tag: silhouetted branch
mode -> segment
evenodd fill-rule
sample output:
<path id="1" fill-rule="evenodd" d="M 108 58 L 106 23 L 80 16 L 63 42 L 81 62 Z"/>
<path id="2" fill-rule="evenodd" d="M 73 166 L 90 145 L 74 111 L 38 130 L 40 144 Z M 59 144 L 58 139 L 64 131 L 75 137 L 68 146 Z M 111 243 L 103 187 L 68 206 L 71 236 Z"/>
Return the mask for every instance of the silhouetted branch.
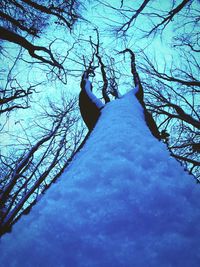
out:
<path id="1" fill-rule="evenodd" d="M 99 61 L 102 76 L 103 82 L 102 94 L 105 101 L 105 103 L 106 103 L 110 102 L 110 98 L 109 98 L 107 90 L 108 90 L 108 81 L 106 73 L 106 67 L 102 60 L 102 59 L 99 53 L 99 33 L 97 29 L 95 29 L 97 36 L 97 44 L 92 43 L 94 46 L 95 44 L 96 52 L 95 54 L 98 59 L 98 63 Z"/>
<path id="2" fill-rule="evenodd" d="M 26 49 L 32 57 L 37 59 L 44 63 L 46 63 L 50 65 L 55 67 L 62 68 L 62 67 L 54 57 L 51 51 L 45 47 L 40 46 L 36 46 L 32 44 L 23 37 L 0 26 L 0 39 L 6 40 L 13 43 L 17 44 Z M 51 59 L 46 59 L 46 58 L 37 54 L 36 51 L 41 51 L 45 53 Z"/>
<path id="3" fill-rule="evenodd" d="M 137 19 L 137 18 L 146 6 L 150 1 L 151 0 L 144 0 L 140 7 L 135 11 L 133 16 L 125 23 L 118 29 L 118 32 L 123 31 L 125 33 L 130 27 L 132 22 L 136 19 Z"/>
<path id="4" fill-rule="evenodd" d="M 37 29 L 33 28 L 29 28 L 20 23 L 19 20 L 14 19 L 14 18 L 9 15 L 4 13 L 5 12 L 0 11 L 0 17 L 1 17 L 6 20 L 10 22 L 15 26 L 24 31 L 25 31 L 30 34 L 34 36 L 37 36 Z M 6 32 L 5 32 L 2 34 L 6 34 Z"/>
<path id="5" fill-rule="evenodd" d="M 188 78 L 192 78 L 192 80 L 186 80 L 169 75 L 170 74 L 163 73 L 157 70 L 153 63 L 144 55 L 144 58 L 146 62 L 148 65 L 149 66 L 144 68 L 140 67 L 145 73 L 150 74 L 156 76 L 161 79 L 171 82 L 174 82 L 179 83 L 183 85 L 190 86 L 195 86 L 199 87 L 200 85 L 200 81 L 199 81 L 192 76 L 192 75 L 188 73 L 189 74 L 184 73 L 184 71 L 180 70 L 180 74 L 182 73 L 188 76 Z M 171 71 L 172 73 L 172 68 Z"/>
<path id="6" fill-rule="evenodd" d="M 131 58 L 131 73 L 132 73 L 135 86 L 137 89 L 136 94 L 135 94 L 137 98 L 142 105 L 143 106 L 145 106 L 144 101 L 144 91 L 141 83 L 140 78 L 136 69 L 135 56 L 134 52 L 130 49 L 126 48 L 125 50 L 119 52 L 119 54 L 125 54 L 127 52 L 130 54 Z"/>
<path id="7" fill-rule="evenodd" d="M 64 16 L 61 15 L 61 13 L 65 13 L 66 11 L 65 9 L 57 7 L 52 4 L 51 6 L 47 7 L 43 5 L 37 3 L 30 0 L 22 0 L 22 1 L 35 9 L 36 9 L 40 11 L 49 15 L 53 15 L 60 19 L 60 20 L 66 24 L 69 29 L 71 29 L 72 26 L 70 22 L 66 20 Z M 77 16 L 74 16 L 76 15 L 72 13 L 69 15 L 73 16 L 74 20 L 76 18 L 77 20 Z M 73 2 L 72 2 L 68 4 L 71 5 L 73 5 Z"/>
<path id="8" fill-rule="evenodd" d="M 191 0 L 183 0 L 178 6 L 168 12 L 168 15 L 165 17 L 164 18 L 161 22 L 155 25 L 147 34 L 148 36 L 155 32 L 158 29 L 162 26 L 163 26 L 162 30 L 165 29 L 166 26 L 173 20 L 174 16 L 180 12 L 190 1 L 191 3 Z"/>
<path id="9" fill-rule="evenodd" d="M 195 166 L 200 166 L 200 162 L 196 160 L 194 160 L 190 158 L 175 154 L 172 152 L 171 151 L 171 155 L 177 159 L 183 161 L 193 164 Z"/>
<path id="10" fill-rule="evenodd" d="M 135 95 L 138 100 L 142 106 L 144 110 L 144 114 L 146 123 L 153 136 L 159 140 L 161 139 L 161 136 L 157 126 L 151 114 L 147 109 L 144 100 L 144 92 L 142 84 L 140 80 L 140 78 L 136 68 L 135 57 L 135 56 L 134 52 L 130 49 L 126 48 L 125 50 L 119 52 L 119 54 L 123 54 L 127 52 L 131 55 L 131 73 L 132 73 L 135 86 L 136 90 Z"/>

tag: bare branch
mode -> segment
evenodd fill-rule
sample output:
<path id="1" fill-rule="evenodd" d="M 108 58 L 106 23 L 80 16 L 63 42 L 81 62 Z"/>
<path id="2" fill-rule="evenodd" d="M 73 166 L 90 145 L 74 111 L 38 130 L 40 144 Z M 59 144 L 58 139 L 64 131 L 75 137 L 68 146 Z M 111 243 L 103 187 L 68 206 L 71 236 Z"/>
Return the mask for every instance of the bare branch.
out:
<path id="1" fill-rule="evenodd" d="M 137 9 L 132 17 L 118 29 L 118 32 L 123 31 L 124 34 L 130 27 L 132 22 L 136 19 L 137 19 L 137 18 L 146 6 L 150 1 L 151 0 L 144 0 L 140 7 Z M 121 8 L 123 4 L 124 3 L 122 3 Z"/>
<path id="2" fill-rule="evenodd" d="M 19 22 L 20 21 L 15 19 L 9 15 L 4 13 L 1 10 L 0 12 L 0 17 L 1 17 L 6 20 L 11 22 L 14 25 L 24 31 L 25 31 L 30 34 L 34 36 L 37 36 L 37 30 L 34 28 L 28 28 Z M 5 35 L 5 32 L 4 33 Z"/>
<path id="3" fill-rule="evenodd" d="M 54 57 L 51 51 L 45 47 L 40 46 L 36 46 L 32 44 L 23 37 L 0 26 L 0 39 L 6 40 L 13 43 L 17 44 L 26 49 L 32 57 L 37 59 L 44 63 L 46 63 L 50 65 L 55 67 L 62 68 L 62 67 Z M 48 55 L 50 58 L 51 59 L 46 59 L 46 58 L 37 54 L 36 51 L 41 51 Z"/>
<path id="4" fill-rule="evenodd" d="M 121 54 L 123 54 L 127 52 L 131 55 L 131 72 L 133 76 L 134 83 L 136 88 L 136 92 L 135 95 L 142 106 L 144 110 L 144 114 L 146 123 L 153 136 L 157 138 L 159 141 L 161 138 L 161 136 L 157 126 L 151 114 L 147 109 L 144 100 L 144 92 L 143 87 L 141 83 L 139 75 L 136 69 L 135 56 L 134 52 L 130 49 L 126 49 L 118 53 Z"/>
<path id="5" fill-rule="evenodd" d="M 149 31 L 147 35 L 149 36 L 150 35 L 153 33 L 162 26 L 164 27 L 161 29 L 165 29 L 166 26 L 173 20 L 174 16 L 180 12 L 190 1 L 191 3 L 191 0 L 183 0 L 178 6 L 173 9 L 169 11 L 168 15 L 159 23 L 150 30 L 152 31 Z"/>
<path id="6" fill-rule="evenodd" d="M 97 36 L 97 44 L 92 43 L 94 46 L 95 44 L 96 52 L 95 54 L 98 59 L 98 61 L 100 65 L 103 81 L 103 83 L 102 94 L 105 101 L 105 103 L 106 103 L 110 102 L 110 98 L 109 98 L 107 90 L 108 90 L 108 81 L 106 73 L 106 66 L 105 66 L 99 53 L 99 33 L 97 29 L 95 29 Z"/>
<path id="7" fill-rule="evenodd" d="M 59 11 L 60 12 L 65 12 L 65 10 L 61 9 L 60 10 L 58 6 L 56 9 L 53 5 L 49 7 L 47 7 L 43 5 L 37 3 L 30 0 L 22 0 L 23 2 L 36 9 L 47 14 L 56 16 L 58 18 L 67 25 L 67 26 L 70 30 L 72 26 L 70 22 L 66 20 L 64 16 L 60 15 Z M 70 13 L 72 14 L 69 14 L 74 16 L 74 20 L 76 18 L 77 20 L 77 18 L 74 14 Z M 73 5 L 73 3 L 70 4 Z"/>
<path id="8" fill-rule="evenodd" d="M 131 58 L 131 73 L 132 73 L 135 86 L 137 89 L 136 94 L 135 94 L 138 99 L 142 105 L 143 106 L 145 106 L 144 101 L 144 91 L 141 83 L 140 78 L 136 69 L 135 59 L 135 55 L 133 51 L 130 49 L 126 48 L 125 50 L 119 52 L 119 54 L 123 54 L 127 52 L 130 54 Z"/>

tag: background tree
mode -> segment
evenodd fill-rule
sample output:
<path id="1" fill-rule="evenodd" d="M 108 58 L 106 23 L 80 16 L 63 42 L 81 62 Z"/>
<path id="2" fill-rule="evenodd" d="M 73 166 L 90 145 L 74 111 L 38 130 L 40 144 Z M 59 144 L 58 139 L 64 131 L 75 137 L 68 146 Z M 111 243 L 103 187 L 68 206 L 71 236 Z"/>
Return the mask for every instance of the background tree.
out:
<path id="1" fill-rule="evenodd" d="M 44 1 L 42 4 L 38 2 L 26 0 L 20 1 L 5 0 L 1 2 L 1 7 L 0 17 L 2 18 L 0 30 L 0 35 L 1 39 L 17 44 L 27 50 L 32 57 L 49 64 L 53 66 L 61 67 L 57 60 L 54 57 L 52 53 L 50 47 L 49 49 L 43 46 L 34 45 L 31 41 L 27 40 L 25 36 L 27 35 L 32 38 L 39 37 L 47 26 L 51 21 L 51 17 L 55 18 L 54 23 L 66 26 L 70 31 L 74 24 L 80 16 L 78 14 L 78 9 L 79 5 L 80 5 L 78 1 L 57 1 L 55 4 L 51 1 Z M 40 51 L 43 52 L 44 56 L 39 55 L 36 53 Z M 48 58 L 44 57 L 48 56 Z"/>
<path id="2" fill-rule="evenodd" d="M 66 96 L 63 95 L 62 100 L 59 104 L 57 104 L 51 101 L 42 114 L 40 114 L 40 123 L 44 122 L 45 124 L 34 123 L 38 125 L 37 134 L 31 139 L 26 135 L 27 140 L 23 140 L 23 148 L 19 143 L 14 145 L 19 149 L 14 151 L 8 148 L 6 155 L 2 154 L 0 158 L 2 172 L 0 177 L 1 183 L 1 203 L 0 207 L 1 217 L 1 234 L 2 234 L 9 230 L 14 223 L 20 218 L 22 214 L 26 214 L 37 201 L 40 197 L 49 187 L 62 173 L 69 163 L 72 157 L 76 151 L 83 137 L 84 129 L 82 129 L 78 126 L 79 118 L 77 111 L 77 104 L 76 99 L 66 100 Z M 16 123 L 20 124 L 20 120 Z"/>
<path id="3" fill-rule="evenodd" d="M 51 82 L 53 72 L 64 84 L 65 73 L 61 63 L 57 61 L 58 54 L 55 55 L 51 47 L 55 40 L 49 41 L 49 49 L 43 45 L 35 45 L 43 35 L 48 25 L 53 22 L 56 27 L 67 27 L 67 31 L 71 31 L 74 24 L 79 17 L 78 12 L 80 5 L 77 1 L 57 1 L 55 4 L 50 1 L 39 2 L 31 1 L 3 1 L 0 5 L 0 14 L 1 20 L 0 29 L 1 49 L 0 53 L 3 61 L 8 63 L 8 68 L 6 70 L 6 65 L 1 65 L 1 71 L 4 76 L 1 85 L 0 110 L 1 120 L 1 137 L 5 140 L 1 145 L 0 164 L 1 164 L 0 187 L 0 233 L 2 234 L 10 230 L 11 226 L 19 219 L 22 214 L 26 214 L 44 192 L 60 175 L 69 163 L 72 156 L 75 152 L 83 137 L 84 127 L 80 127 L 76 98 L 57 91 L 59 101 L 56 104 L 49 96 L 49 103 L 43 104 L 38 102 L 36 95 L 41 93 L 41 88 L 48 83 L 44 79 L 45 75 L 51 75 Z M 29 71 L 33 71 L 35 64 L 40 67 L 42 63 L 46 68 L 39 82 L 34 81 L 39 79 L 29 79 Z M 37 110 L 32 118 L 30 115 L 36 107 Z M 35 60 L 30 62 L 30 55 Z M 24 113 L 19 111 L 26 109 Z M 28 122 L 25 116 L 29 117 Z M 20 74 L 23 72 L 25 77 Z M 61 68 L 63 72 L 61 75 Z"/>

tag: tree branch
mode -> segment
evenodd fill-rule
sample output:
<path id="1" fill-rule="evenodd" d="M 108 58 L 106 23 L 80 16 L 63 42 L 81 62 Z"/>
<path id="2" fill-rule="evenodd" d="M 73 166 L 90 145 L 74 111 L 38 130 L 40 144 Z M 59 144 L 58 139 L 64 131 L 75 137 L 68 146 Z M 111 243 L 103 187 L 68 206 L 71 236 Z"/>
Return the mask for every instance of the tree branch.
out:
<path id="1" fill-rule="evenodd" d="M 144 103 L 144 92 L 143 87 L 141 83 L 140 78 L 136 69 L 135 59 L 135 55 L 133 51 L 130 49 L 126 48 L 125 50 L 119 52 L 119 54 L 125 54 L 127 52 L 130 54 L 131 58 L 131 73 L 132 73 L 135 86 L 137 89 L 136 94 L 135 94 L 137 98 L 144 108 L 145 104 Z"/>
<path id="2" fill-rule="evenodd" d="M 45 47 L 40 46 L 36 46 L 32 44 L 23 37 L 11 31 L 0 26 L 0 39 L 6 40 L 13 43 L 17 44 L 26 49 L 32 57 L 37 59 L 44 63 L 46 63 L 50 65 L 55 67 L 62 68 L 62 67 L 54 57 L 51 51 Z M 45 57 L 37 55 L 36 51 L 41 51 L 48 55 L 48 57 L 51 59 L 46 59 Z"/>
<path id="3" fill-rule="evenodd" d="M 187 162 L 193 164 L 195 166 L 200 166 L 200 162 L 192 159 L 190 158 L 175 154 L 172 152 L 171 151 L 171 155 L 175 158 L 179 160 Z"/>
<path id="4" fill-rule="evenodd" d="M 25 31 L 30 34 L 34 36 L 37 36 L 37 30 L 34 28 L 28 28 L 20 23 L 19 21 L 13 18 L 9 15 L 4 13 L 1 11 L 0 12 L 0 17 L 1 17 L 6 20 L 9 21 L 15 26 L 19 28 L 24 31 Z"/>
<path id="5" fill-rule="evenodd" d="M 96 52 L 95 54 L 98 59 L 98 61 L 100 65 L 101 73 L 102 73 L 103 83 L 102 94 L 105 101 L 105 103 L 106 103 L 110 102 L 110 98 L 109 98 L 107 90 L 108 88 L 108 81 L 105 69 L 106 69 L 106 67 L 103 62 L 101 56 L 99 54 L 99 33 L 97 29 L 95 29 L 97 36 L 97 44 L 92 43 L 92 40 L 91 42 L 94 46 L 95 44 Z"/>
<path id="6" fill-rule="evenodd" d="M 135 20 L 146 6 L 150 1 L 151 0 L 144 0 L 141 6 L 136 10 L 134 14 L 129 20 L 130 21 L 128 21 L 120 27 L 118 31 L 122 31 L 125 32 L 129 29 L 131 24 L 133 21 L 134 20 Z"/>
<path id="7" fill-rule="evenodd" d="M 43 5 L 37 3 L 30 0 L 22 0 L 22 1 L 35 9 L 39 10 L 40 11 L 49 15 L 53 15 L 55 16 L 65 23 L 70 30 L 72 26 L 62 15 L 61 15 L 58 13 L 59 11 L 59 8 L 56 9 L 58 9 L 58 12 L 56 12 L 54 10 L 52 5 L 52 7 L 50 6 L 49 8 Z M 64 12 L 65 10 L 61 9 L 63 10 L 60 10 L 60 11 Z"/>
<path id="8" fill-rule="evenodd" d="M 136 92 L 135 95 L 138 100 L 142 106 L 144 110 L 144 115 L 146 123 L 153 136 L 159 140 L 161 139 L 161 136 L 156 124 L 151 114 L 147 109 L 144 100 L 144 92 L 143 87 L 141 83 L 139 75 L 136 69 L 135 56 L 134 52 L 130 49 L 128 49 L 128 48 L 118 53 L 123 53 L 123 54 L 127 52 L 131 55 L 131 72 L 133 76 L 134 82 L 136 88 Z"/>
<path id="9" fill-rule="evenodd" d="M 182 10 L 187 3 L 191 1 L 192 0 L 183 0 L 177 7 L 169 11 L 168 15 L 159 23 L 154 27 L 153 28 L 148 34 L 149 35 L 150 35 L 154 32 L 161 26 L 163 25 L 163 29 L 171 22 L 174 16 Z"/>

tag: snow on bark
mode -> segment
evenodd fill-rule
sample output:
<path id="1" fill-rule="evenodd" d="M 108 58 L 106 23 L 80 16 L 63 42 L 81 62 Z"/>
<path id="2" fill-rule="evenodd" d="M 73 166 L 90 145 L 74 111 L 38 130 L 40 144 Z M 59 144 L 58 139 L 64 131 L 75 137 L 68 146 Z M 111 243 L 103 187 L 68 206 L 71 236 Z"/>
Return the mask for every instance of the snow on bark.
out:
<path id="1" fill-rule="evenodd" d="M 81 86 L 81 91 L 79 95 L 79 105 L 82 118 L 90 131 L 92 131 L 98 120 L 101 113 L 101 110 L 104 106 L 100 99 L 99 99 L 93 94 L 92 89 L 92 85 L 90 81 L 88 75 L 90 75 L 86 72 L 85 72 L 82 77 Z"/>
<path id="2" fill-rule="evenodd" d="M 90 81 L 87 77 L 86 79 L 86 72 L 84 75 L 85 86 L 84 87 L 85 91 L 89 98 L 96 106 L 96 107 L 100 109 L 103 108 L 104 104 L 102 103 L 100 99 L 95 96 L 92 91 L 92 86 Z"/>
<path id="3" fill-rule="evenodd" d="M 72 163 L 59 180 L 46 194 L 27 217 L 23 217 L 14 227 L 12 233 L 4 236 L 1 241 L 0 248 L 0 266 L 33 267 L 33 266 L 66 267 L 155 267 L 159 266 L 166 267 L 170 266 L 183 267 L 198 267 L 200 260 L 200 229 L 199 225 L 200 217 L 200 190 L 189 175 L 185 173 L 180 165 L 169 155 L 164 144 L 155 139 L 151 134 L 144 121 L 143 110 L 132 91 L 121 98 L 109 103 L 105 106 L 99 119 L 86 144 L 76 156 Z"/>

